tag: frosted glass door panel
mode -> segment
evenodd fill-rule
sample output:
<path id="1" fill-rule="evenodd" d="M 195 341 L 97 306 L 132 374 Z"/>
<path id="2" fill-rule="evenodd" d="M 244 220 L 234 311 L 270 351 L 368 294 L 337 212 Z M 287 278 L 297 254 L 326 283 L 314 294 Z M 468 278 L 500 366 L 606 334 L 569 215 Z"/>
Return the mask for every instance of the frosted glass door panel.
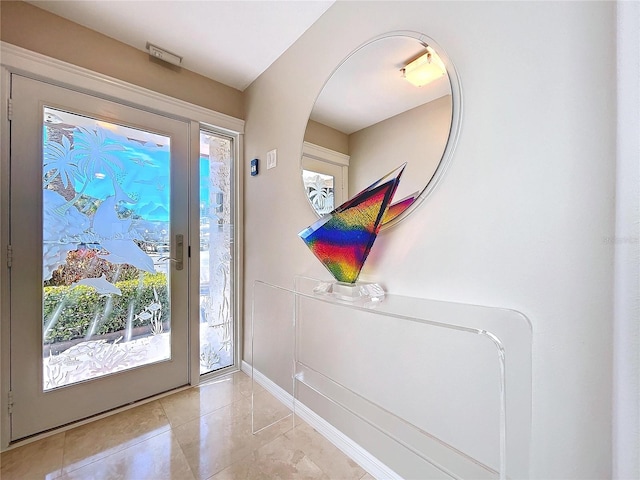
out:
<path id="1" fill-rule="evenodd" d="M 11 91 L 14 109 L 11 125 L 11 177 L 10 240 L 13 251 L 10 281 L 11 318 L 10 333 L 11 349 L 11 385 L 13 400 L 11 419 L 11 440 L 16 440 L 112 409 L 189 383 L 188 314 L 188 197 L 189 123 L 12 74 Z"/>
<path id="2" fill-rule="evenodd" d="M 346 166 L 339 165 L 329 162 L 310 157 L 306 155 L 302 157 L 302 174 L 305 191 L 309 202 L 319 216 L 330 213 L 334 208 L 345 202 L 348 198 L 347 179 L 348 175 Z"/>
<path id="3" fill-rule="evenodd" d="M 335 177 L 306 169 L 303 172 L 303 180 L 306 193 L 309 201 L 318 214 L 322 215 L 330 213 L 335 207 L 334 201 L 335 195 Z"/>
<path id="4" fill-rule="evenodd" d="M 234 347 L 233 290 L 232 246 L 234 239 L 232 189 L 233 139 L 205 131 L 200 131 L 200 176 L 199 180 L 200 206 L 200 343 L 200 374 L 205 374 L 232 365 L 234 361 Z"/>
<path id="5" fill-rule="evenodd" d="M 43 108 L 43 386 L 46 390 L 171 358 L 167 257 L 170 250 L 169 215 L 170 137 L 160 135 L 48 107 Z"/>

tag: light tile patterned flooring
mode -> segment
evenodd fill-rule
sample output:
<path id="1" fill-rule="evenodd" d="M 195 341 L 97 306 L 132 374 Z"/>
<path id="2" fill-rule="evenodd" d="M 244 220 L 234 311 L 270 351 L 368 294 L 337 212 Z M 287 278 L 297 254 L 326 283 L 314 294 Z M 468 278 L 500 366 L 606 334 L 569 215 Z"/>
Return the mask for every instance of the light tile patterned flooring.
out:
<path id="1" fill-rule="evenodd" d="M 297 419 L 295 429 L 289 416 L 253 436 L 251 425 L 251 379 L 243 373 L 238 372 L 51 436 L 3 453 L 0 457 L 0 479 L 5 480 L 77 479 L 180 480 L 280 479 L 369 480 L 373 478 L 307 424 Z M 260 387 L 255 396 L 257 425 L 265 425 L 286 415 L 286 408 Z"/>

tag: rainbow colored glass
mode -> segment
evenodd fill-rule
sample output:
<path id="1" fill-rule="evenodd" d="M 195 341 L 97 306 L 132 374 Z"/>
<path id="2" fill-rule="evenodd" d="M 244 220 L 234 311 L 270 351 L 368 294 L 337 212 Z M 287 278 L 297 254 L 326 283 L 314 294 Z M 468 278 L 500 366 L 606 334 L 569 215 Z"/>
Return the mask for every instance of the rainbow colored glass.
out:
<path id="1" fill-rule="evenodd" d="M 413 203 L 415 195 L 402 200 L 394 207 L 391 203 L 406 163 L 380 179 L 301 232 L 299 236 L 337 281 L 350 284 L 355 283 L 380 229 L 383 223 L 395 217 Z"/>
<path id="2" fill-rule="evenodd" d="M 382 225 L 384 225 L 392 221 L 402 213 L 410 206 L 414 203 L 418 196 L 420 192 L 416 192 L 389 206 L 383 220 Z"/>

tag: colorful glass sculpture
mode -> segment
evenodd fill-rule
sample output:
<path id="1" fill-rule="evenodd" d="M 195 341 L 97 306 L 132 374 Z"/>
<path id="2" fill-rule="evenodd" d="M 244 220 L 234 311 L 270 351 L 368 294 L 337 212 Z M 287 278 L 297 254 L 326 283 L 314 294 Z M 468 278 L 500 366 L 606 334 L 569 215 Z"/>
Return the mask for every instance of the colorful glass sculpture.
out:
<path id="1" fill-rule="evenodd" d="M 415 194 L 399 202 L 397 207 L 390 212 L 391 201 L 399 183 L 400 178 L 405 167 L 406 163 L 380 179 L 298 234 L 304 242 L 338 282 L 353 284 L 357 279 L 383 222 L 394 218 L 407 208 L 415 198 Z"/>
<path id="2" fill-rule="evenodd" d="M 382 225 L 384 225 L 390 222 L 404 212 L 408 207 L 412 205 L 417 198 L 420 192 L 416 192 L 389 206 L 383 220 Z"/>

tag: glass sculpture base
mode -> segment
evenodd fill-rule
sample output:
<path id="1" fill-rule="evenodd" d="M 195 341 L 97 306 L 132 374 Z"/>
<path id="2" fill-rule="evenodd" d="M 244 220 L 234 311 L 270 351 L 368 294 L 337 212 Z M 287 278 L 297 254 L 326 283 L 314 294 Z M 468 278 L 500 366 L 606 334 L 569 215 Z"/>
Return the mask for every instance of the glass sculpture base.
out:
<path id="1" fill-rule="evenodd" d="M 340 282 L 320 282 L 313 290 L 315 294 L 331 296 L 339 300 L 354 302 L 379 302 L 383 300 L 385 296 L 384 290 L 379 284 L 375 283 L 357 282 L 352 284 Z"/>

